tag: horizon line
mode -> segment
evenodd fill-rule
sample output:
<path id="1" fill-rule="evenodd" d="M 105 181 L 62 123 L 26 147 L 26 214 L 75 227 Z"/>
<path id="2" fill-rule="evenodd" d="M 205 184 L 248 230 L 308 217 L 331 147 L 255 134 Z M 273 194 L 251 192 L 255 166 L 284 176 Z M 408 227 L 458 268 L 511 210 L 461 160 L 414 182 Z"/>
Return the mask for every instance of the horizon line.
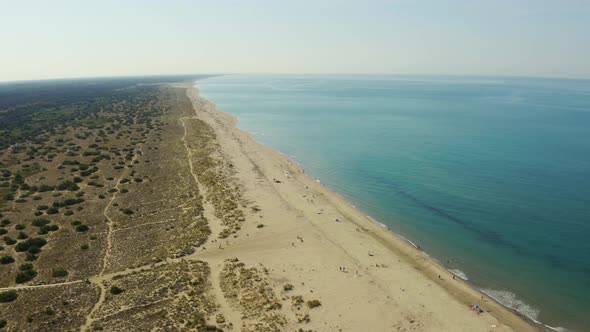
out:
<path id="1" fill-rule="evenodd" d="M 510 78 L 533 79 L 561 80 L 584 81 L 590 81 L 590 77 L 584 78 L 557 76 L 498 75 L 486 74 L 420 74 L 380 73 L 304 73 L 282 72 L 228 72 L 224 73 L 220 72 L 214 73 L 209 71 L 208 73 L 174 74 L 142 74 L 93 76 L 58 77 L 48 78 L 9 80 L 4 80 L 0 79 L 0 84 L 21 83 L 26 83 L 55 81 L 103 79 L 138 78 L 173 77 L 176 76 L 180 77 L 211 76 L 244 75 L 287 75 L 310 76 L 386 76 L 411 77 L 468 77 L 491 78 Z"/>

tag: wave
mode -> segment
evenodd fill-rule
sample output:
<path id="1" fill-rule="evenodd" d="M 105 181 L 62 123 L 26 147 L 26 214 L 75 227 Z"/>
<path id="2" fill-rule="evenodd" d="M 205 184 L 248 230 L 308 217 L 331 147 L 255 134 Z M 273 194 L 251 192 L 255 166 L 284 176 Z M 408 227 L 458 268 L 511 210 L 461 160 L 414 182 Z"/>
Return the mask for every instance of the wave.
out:
<path id="1" fill-rule="evenodd" d="M 450 272 L 456 276 L 464 280 L 469 280 L 466 274 L 462 271 L 458 269 L 449 269 Z"/>
<path id="2" fill-rule="evenodd" d="M 540 311 L 521 300 L 517 298 L 515 294 L 511 292 L 503 290 L 481 289 L 481 291 L 500 303 L 507 307 L 512 309 L 526 316 L 535 322 L 540 323 L 537 319 Z"/>
<path id="3" fill-rule="evenodd" d="M 543 325 L 549 329 L 559 332 L 574 332 L 576 331 L 572 330 L 562 327 L 554 327 L 547 325 Z"/>

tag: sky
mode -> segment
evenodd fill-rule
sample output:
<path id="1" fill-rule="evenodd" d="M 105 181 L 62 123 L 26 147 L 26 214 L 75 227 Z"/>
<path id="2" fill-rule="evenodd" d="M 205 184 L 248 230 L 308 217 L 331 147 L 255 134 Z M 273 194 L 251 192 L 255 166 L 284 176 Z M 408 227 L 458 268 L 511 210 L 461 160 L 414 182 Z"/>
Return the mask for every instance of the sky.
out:
<path id="1" fill-rule="evenodd" d="M 550 77 L 590 78 L 590 1 L 584 0 L 421 0 L 312 0 L 275 1 L 267 0 L 185 0 L 116 0 L 86 1 L 82 0 L 16 1 L 0 0 L 0 81 L 77 77 L 210 73 L 387 74 L 533 76 Z"/>

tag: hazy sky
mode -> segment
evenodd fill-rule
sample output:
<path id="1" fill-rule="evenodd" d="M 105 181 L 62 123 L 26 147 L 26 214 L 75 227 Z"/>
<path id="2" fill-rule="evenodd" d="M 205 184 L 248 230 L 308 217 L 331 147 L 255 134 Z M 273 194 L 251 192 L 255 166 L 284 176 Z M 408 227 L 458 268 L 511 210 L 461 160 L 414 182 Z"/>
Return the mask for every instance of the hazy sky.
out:
<path id="1" fill-rule="evenodd" d="M 584 0 L 481 0 L 448 1 L 440 0 L 362 0 L 357 1 L 335 0 L 302 0 L 180 1 L 122 0 L 72 1 L 56 0 L 30 1 L 24 0 L 12 1 L 0 0 L 0 81 L 11 80 L 65 77 L 198 73 L 366 73 L 548 76 L 590 78 L 590 1 Z"/>

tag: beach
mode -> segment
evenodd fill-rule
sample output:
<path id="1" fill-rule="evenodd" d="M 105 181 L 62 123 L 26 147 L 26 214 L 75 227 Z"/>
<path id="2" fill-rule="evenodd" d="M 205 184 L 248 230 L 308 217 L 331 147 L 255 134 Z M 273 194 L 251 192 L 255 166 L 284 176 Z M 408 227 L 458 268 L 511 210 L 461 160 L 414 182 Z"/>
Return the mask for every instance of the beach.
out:
<path id="1" fill-rule="evenodd" d="M 218 155 L 229 163 L 236 186 L 241 196 L 245 219 L 238 236 L 231 236 L 223 240 L 210 240 L 205 251 L 198 256 L 209 263 L 214 280 L 225 260 L 235 258 L 249 266 L 262 266 L 268 270 L 270 283 L 277 287 L 287 284 L 293 285 L 293 293 L 319 300 L 322 305 L 312 310 L 312 317 L 305 328 L 320 331 L 535 331 L 539 328 L 456 277 L 421 250 L 367 217 L 342 198 L 305 174 L 301 168 L 284 155 L 255 141 L 250 134 L 236 128 L 237 119 L 216 109 L 213 103 L 200 97 L 197 90 L 189 87 L 187 93 L 195 109 L 195 116 L 209 125 L 214 131 L 219 147 Z M 221 311 L 233 326 L 240 326 L 240 317 L 228 306 L 221 305 Z M 474 305 L 479 305 L 483 312 L 479 314 L 469 309 Z M 213 234 L 217 234 L 216 224 L 210 223 Z M 285 316 L 294 315 L 284 307 Z"/>

